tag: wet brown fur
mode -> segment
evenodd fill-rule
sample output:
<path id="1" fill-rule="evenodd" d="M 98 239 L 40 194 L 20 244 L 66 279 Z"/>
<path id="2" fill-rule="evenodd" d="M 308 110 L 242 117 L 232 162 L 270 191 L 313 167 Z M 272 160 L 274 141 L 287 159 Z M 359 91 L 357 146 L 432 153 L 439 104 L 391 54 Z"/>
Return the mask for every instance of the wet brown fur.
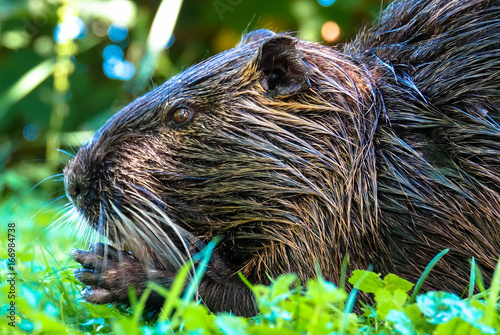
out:
<path id="1" fill-rule="evenodd" d="M 265 283 L 281 274 L 292 272 L 305 279 L 315 276 L 315 262 L 327 279 L 338 284 L 343 257 L 350 255 L 349 269 L 365 269 L 372 263 L 376 272 L 394 273 L 416 283 L 426 265 L 440 250 L 451 249 L 426 280 L 424 289 L 442 289 L 460 293 L 468 286 L 469 259 L 474 256 L 488 282 L 500 253 L 500 7 L 499 1 L 474 0 L 454 1 L 420 1 L 398 1 L 388 9 L 376 27 L 360 34 L 356 40 L 339 50 L 284 35 L 262 35 L 192 67 L 130 104 L 108 121 L 65 168 L 66 191 L 83 220 L 120 249 L 128 246 L 135 258 L 117 252 L 108 262 L 113 274 L 97 264 L 94 256 L 107 254 L 101 245 L 88 252 L 77 250 L 72 256 L 87 268 L 76 275 L 88 286 L 87 300 L 98 303 L 127 301 L 126 288 L 133 284 L 141 294 L 147 278 L 168 287 L 180 266 L 214 237 L 222 236 L 198 293 L 210 310 L 249 315 L 256 313 L 254 299 L 236 275 L 240 271 L 253 283 Z M 169 123 L 173 110 L 183 106 L 197 113 L 191 123 L 178 128 Z M 274 84 L 271 76 L 280 64 L 287 69 Z M 125 264 L 130 280 L 123 279 L 119 264 Z M 151 302 L 152 309 L 158 308 L 161 299 Z"/>

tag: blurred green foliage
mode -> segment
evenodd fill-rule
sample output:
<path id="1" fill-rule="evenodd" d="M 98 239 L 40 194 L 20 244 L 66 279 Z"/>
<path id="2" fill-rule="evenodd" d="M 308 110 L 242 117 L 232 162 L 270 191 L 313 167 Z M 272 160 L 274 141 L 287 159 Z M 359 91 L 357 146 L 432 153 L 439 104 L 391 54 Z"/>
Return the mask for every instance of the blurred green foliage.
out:
<path id="1" fill-rule="evenodd" d="M 326 8 L 313 0 L 244 1 L 240 0 L 184 0 L 174 31 L 174 43 L 165 49 L 154 63 L 148 64 L 152 75 L 146 85 L 139 85 L 133 80 L 125 81 L 107 78 L 103 71 L 103 49 L 113 43 L 106 32 L 112 23 L 126 25 L 129 31 L 127 38 L 118 44 L 125 52 L 124 58 L 138 67 L 146 52 L 146 41 L 160 1 L 92 0 L 5 0 L 0 3 L 0 119 L 0 169 L 9 168 L 19 169 L 19 164 L 26 162 L 41 165 L 47 163 L 52 167 L 54 173 L 61 171 L 61 164 L 44 161 L 54 159 L 60 163 L 67 161 L 68 155 L 45 156 L 59 146 L 72 153 L 110 116 L 133 99 L 187 67 L 205 58 L 234 46 L 245 32 L 260 28 L 292 32 L 307 39 L 322 42 L 320 31 L 322 24 L 328 20 L 336 21 L 340 27 L 341 35 L 336 43 L 351 39 L 362 24 L 371 22 L 378 14 L 382 5 L 380 0 L 338 0 Z M 86 37 L 74 41 L 74 49 L 69 52 L 69 88 L 60 92 L 55 90 L 54 71 L 63 62 L 57 55 L 54 32 L 61 17 L 61 9 L 68 5 L 84 21 L 87 31 Z M 2 184 L 0 191 L 5 192 L 6 184 Z M 35 178 L 33 184 L 41 181 Z"/>

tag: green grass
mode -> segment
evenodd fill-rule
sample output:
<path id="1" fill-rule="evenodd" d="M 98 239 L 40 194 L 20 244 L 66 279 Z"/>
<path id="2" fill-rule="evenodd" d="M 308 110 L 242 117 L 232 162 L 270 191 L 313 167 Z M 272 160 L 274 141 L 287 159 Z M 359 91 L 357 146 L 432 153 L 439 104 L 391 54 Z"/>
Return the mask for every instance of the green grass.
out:
<path id="1" fill-rule="evenodd" d="M 409 296 L 414 284 L 390 274 L 382 278 L 378 274 L 367 271 L 355 271 L 349 282 L 356 288 L 350 294 L 321 278 L 302 283 L 295 274 L 282 275 L 269 286 L 256 285 L 251 287 L 257 298 L 260 314 L 253 318 L 244 318 L 226 314 L 213 315 L 202 305 L 193 300 L 194 290 L 189 290 L 183 295 L 181 290 L 188 271 L 181 271 L 171 290 L 150 286 L 167 297 L 164 311 L 156 322 L 147 322 L 142 319 L 143 298 L 136 303 L 133 312 L 120 310 L 111 306 L 96 306 L 82 301 L 79 292 L 83 287 L 72 276 L 72 270 L 77 267 L 68 254 L 73 247 L 80 247 L 70 225 L 53 231 L 46 229 L 54 220 L 60 207 L 43 203 L 43 191 L 36 189 L 23 198 L 14 196 L 27 188 L 30 182 L 13 172 L 5 171 L 0 179 L 2 187 L 13 190 L 11 195 L 3 197 L 0 208 L 2 249 L 0 255 L 4 261 L 8 258 L 8 226 L 12 221 L 16 225 L 15 240 L 16 264 L 15 301 L 16 315 L 15 328 L 8 325 L 7 308 L 12 299 L 8 299 L 10 285 L 7 281 L 7 261 L 3 262 L 0 299 L 1 312 L 0 333 L 5 334 L 147 334 L 179 333 L 184 334 L 409 334 L 495 334 L 500 325 L 498 310 L 498 298 L 500 279 L 500 271 L 496 272 L 491 289 L 474 296 L 469 290 L 469 297 L 463 299 L 452 293 L 436 292 Z M 358 290 L 374 296 L 375 305 L 364 305 L 358 313 L 353 312 Z M 475 265 L 471 274 L 472 282 L 476 282 Z M 208 260 L 207 251 L 202 257 L 201 263 Z M 478 287 L 483 287 L 479 278 Z"/>

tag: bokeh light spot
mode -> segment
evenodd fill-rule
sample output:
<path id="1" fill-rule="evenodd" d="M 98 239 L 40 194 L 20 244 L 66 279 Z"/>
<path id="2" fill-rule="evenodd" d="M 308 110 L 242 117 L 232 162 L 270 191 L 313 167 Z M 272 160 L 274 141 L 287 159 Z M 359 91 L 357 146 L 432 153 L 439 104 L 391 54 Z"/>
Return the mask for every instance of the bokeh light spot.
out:
<path id="1" fill-rule="evenodd" d="M 334 2 L 335 4 L 335 0 L 318 0 L 318 3 L 323 6 L 326 7 L 331 6 Z"/>
<path id="2" fill-rule="evenodd" d="M 124 80 L 128 80 L 132 78 L 135 73 L 135 67 L 131 62 L 120 59 L 120 58 L 113 57 L 105 60 L 103 64 L 103 69 L 106 76 L 112 79 Z"/>
<path id="3" fill-rule="evenodd" d="M 30 37 L 28 33 L 24 31 L 20 30 L 10 30 L 12 31 L 7 31 L 3 32 L 1 39 L 1 44 L 6 47 L 10 49 L 18 49 L 23 48 L 29 45 L 30 41 Z"/>
<path id="4" fill-rule="evenodd" d="M 103 58 L 106 60 L 112 58 L 114 58 L 123 59 L 124 55 L 124 53 L 122 49 L 119 46 L 115 45 L 111 44 L 113 45 L 108 45 L 103 51 Z"/>
<path id="5" fill-rule="evenodd" d="M 33 141 L 37 139 L 39 137 L 40 133 L 40 129 L 38 125 L 33 123 L 29 123 L 31 124 L 26 125 L 23 130 L 23 134 L 24 138 L 28 141 Z"/>
<path id="6" fill-rule="evenodd" d="M 63 22 L 58 25 L 55 29 L 54 34 L 54 38 L 57 43 L 63 43 L 63 44 L 76 39 L 80 39 L 84 37 L 87 33 L 87 29 L 82 19 L 76 16 L 71 16 Z"/>
<path id="7" fill-rule="evenodd" d="M 108 31 L 108 35 L 111 40 L 116 43 L 119 42 L 123 41 L 128 35 L 128 30 L 126 26 L 118 25 L 114 23 L 109 26 Z"/>
<path id="8" fill-rule="evenodd" d="M 328 21 L 323 24 L 323 25 L 321 29 L 321 35 L 323 39 L 327 42 L 333 42 L 339 39 L 341 31 L 339 26 L 336 22 L 332 21 Z"/>
<path id="9" fill-rule="evenodd" d="M 96 19 L 98 20 L 93 21 L 91 25 L 91 32 L 100 37 L 105 37 L 107 34 L 108 28 L 109 30 L 108 23 L 107 24 L 106 21 L 100 19 Z"/>
<path id="10" fill-rule="evenodd" d="M 33 43 L 33 48 L 35 52 L 39 55 L 44 57 L 48 57 L 52 55 L 54 51 L 54 41 L 48 36 L 43 35 L 37 38 Z"/>

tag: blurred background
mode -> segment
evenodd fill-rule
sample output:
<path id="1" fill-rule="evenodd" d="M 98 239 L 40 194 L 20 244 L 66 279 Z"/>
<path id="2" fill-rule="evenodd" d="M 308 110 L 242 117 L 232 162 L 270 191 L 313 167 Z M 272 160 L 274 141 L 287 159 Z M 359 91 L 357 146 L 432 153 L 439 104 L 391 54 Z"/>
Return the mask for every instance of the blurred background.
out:
<path id="1" fill-rule="evenodd" d="M 131 101 L 185 68 L 210 56 L 234 46 L 245 32 L 261 28 L 265 28 L 278 32 L 287 31 L 306 39 L 330 45 L 348 42 L 364 24 L 369 25 L 379 14 L 384 4 L 382 0 L 185 0 L 180 5 L 174 0 L 149 0 L 137 1 L 115 0 L 3 0 L 0 4 L 0 203 L 0 220 L 9 220 L 28 198 L 32 207 L 25 210 L 31 215 L 60 198 L 65 202 L 63 187 L 60 175 L 66 161 L 110 116 Z"/>

